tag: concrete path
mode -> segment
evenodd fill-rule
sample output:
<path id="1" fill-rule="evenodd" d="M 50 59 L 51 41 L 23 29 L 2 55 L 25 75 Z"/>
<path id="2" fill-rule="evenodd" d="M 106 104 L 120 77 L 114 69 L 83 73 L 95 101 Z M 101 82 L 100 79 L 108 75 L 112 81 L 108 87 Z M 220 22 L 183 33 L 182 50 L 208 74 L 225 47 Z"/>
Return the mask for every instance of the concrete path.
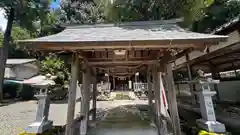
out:
<path id="1" fill-rule="evenodd" d="M 112 101 L 115 102 L 115 106 L 112 106 L 106 110 L 105 111 L 104 116 L 99 120 L 94 128 L 90 130 L 88 135 L 157 135 L 157 129 L 150 124 L 148 117 L 147 106 L 145 101 L 137 100 L 133 102 L 118 100 L 120 101 Z M 138 104 L 141 102 L 143 104 Z"/>
<path id="2" fill-rule="evenodd" d="M 37 102 L 35 101 L 28 101 L 26 102 L 16 102 L 9 104 L 10 105 L 0 107 L 0 135 L 16 135 L 21 132 L 21 131 L 35 120 L 36 114 Z M 50 106 L 49 119 L 54 121 L 54 125 L 65 125 L 66 123 L 67 105 L 67 101 L 61 101 L 54 103 L 53 102 Z M 98 101 L 97 103 L 97 107 L 101 109 L 107 109 L 116 107 L 120 105 L 129 104 L 147 104 L 147 101 L 138 100 L 134 101 L 130 101 L 121 100 L 117 101 Z M 76 105 L 75 113 L 76 115 L 79 111 L 80 109 L 80 105 L 79 101 Z"/>

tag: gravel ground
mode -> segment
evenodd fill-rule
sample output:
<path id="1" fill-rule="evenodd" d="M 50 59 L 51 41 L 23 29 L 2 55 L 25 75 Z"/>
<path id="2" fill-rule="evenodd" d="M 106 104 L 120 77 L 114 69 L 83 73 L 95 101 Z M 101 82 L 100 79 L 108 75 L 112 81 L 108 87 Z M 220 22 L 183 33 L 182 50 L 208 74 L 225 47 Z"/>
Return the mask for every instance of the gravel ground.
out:
<path id="1" fill-rule="evenodd" d="M 29 101 L 25 102 L 18 102 L 10 104 L 9 105 L 0 107 L 0 135 L 16 135 L 20 132 L 31 123 L 35 120 L 36 115 L 36 111 L 37 105 L 36 101 Z M 67 107 L 67 103 L 54 103 L 50 105 L 49 119 L 54 121 L 54 125 L 64 125 L 66 122 Z M 135 104 L 147 104 L 147 101 L 139 100 L 130 101 L 124 100 L 121 100 L 117 101 L 101 101 L 97 102 L 97 107 L 103 109 L 108 109 L 116 107 L 120 105 Z M 75 113 L 76 115 L 79 111 L 80 109 L 80 105 L 79 101 L 76 105 Z"/>

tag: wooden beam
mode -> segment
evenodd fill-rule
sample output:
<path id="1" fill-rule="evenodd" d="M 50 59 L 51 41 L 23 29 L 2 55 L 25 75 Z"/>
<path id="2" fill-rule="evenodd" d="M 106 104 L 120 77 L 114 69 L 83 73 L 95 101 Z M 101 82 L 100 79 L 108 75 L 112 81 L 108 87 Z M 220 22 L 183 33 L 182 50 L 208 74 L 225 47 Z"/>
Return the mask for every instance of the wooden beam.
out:
<path id="1" fill-rule="evenodd" d="M 82 60 L 83 65 L 82 63 L 83 66 L 84 64 L 83 68 L 85 72 L 87 68 L 88 69 L 90 73 L 90 74 L 95 75 L 96 75 L 95 69 L 94 71 L 93 68 L 90 66 L 88 61 L 86 57 L 85 58 L 85 54 L 81 51 L 78 53 L 78 57 Z"/>
<path id="2" fill-rule="evenodd" d="M 152 64 L 157 62 L 157 60 L 147 60 L 143 61 L 110 61 L 100 62 L 102 61 L 96 62 L 91 62 L 87 63 L 91 66 L 102 65 L 131 65 L 146 64 Z"/>
<path id="3" fill-rule="evenodd" d="M 190 49 L 186 49 L 176 55 L 175 58 L 177 59 L 183 56 L 184 56 L 193 50 L 192 48 L 188 48 Z"/>
<path id="4" fill-rule="evenodd" d="M 227 55 L 232 54 L 237 52 L 238 53 L 240 49 L 240 42 L 236 42 L 238 43 L 235 43 L 231 45 L 217 50 L 212 52 L 199 57 L 189 61 L 190 64 L 193 65 L 200 63 L 203 63 L 210 60 L 211 59 L 215 59 L 221 57 L 223 57 Z M 177 69 L 186 67 L 186 63 L 184 63 L 179 65 L 177 65 L 174 69 L 176 70 Z"/>
<path id="5" fill-rule="evenodd" d="M 65 135 L 73 135 L 73 127 L 74 117 L 75 107 L 76 91 L 78 77 L 79 69 L 79 60 L 76 54 L 73 54 L 72 58 L 71 71 L 71 78 L 69 91 L 68 95 L 69 99 L 68 97 L 68 103 L 67 120 L 65 132 Z"/>
<path id="6" fill-rule="evenodd" d="M 117 76 L 125 76 L 134 75 L 136 73 L 134 72 L 130 73 L 109 73 L 110 75 Z"/>
<path id="7" fill-rule="evenodd" d="M 218 66 L 228 63 L 230 63 L 235 62 L 240 60 L 240 58 L 236 58 L 234 59 L 228 60 L 230 59 L 220 62 L 214 62 L 214 60 L 212 60 L 213 65 Z"/>
<path id="8" fill-rule="evenodd" d="M 192 69 L 190 64 L 188 63 L 189 59 L 189 54 L 186 54 L 186 56 L 187 64 L 186 62 L 187 66 L 188 76 L 189 81 L 192 81 L 193 80 L 192 75 Z M 196 103 L 197 99 L 195 97 L 194 84 L 190 83 L 189 82 L 189 86 L 192 98 L 192 104 L 196 104 L 197 102 Z"/>
<path id="9" fill-rule="evenodd" d="M 160 65 L 159 63 L 160 67 L 160 71 L 163 72 L 165 71 L 164 66 L 161 65 L 164 65 L 167 63 L 170 63 L 174 61 L 175 60 L 175 56 L 172 56 L 170 51 L 164 51 L 162 59 L 160 61 Z"/>
<path id="10" fill-rule="evenodd" d="M 169 108 L 172 121 L 173 125 L 173 134 L 176 135 L 181 135 L 180 122 L 178 111 L 177 104 L 176 92 L 174 84 L 172 68 L 172 64 L 170 63 L 164 65 L 167 65 L 165 66 L 166 70 L 166 80 L 167 78 L 166 83 L 167 89 L 168 93 L 167 91 L 169 102 Z"/>
<path id="11" fill-rule="evenodd" d="M 153 57 L 141 57 L 129 58 L 125 59 L 127 58 L 118 59 L 118 60 L 131 61 L 143 61 L 152 60 L 156 59 L 157 56 Z M 112 58 L 88 58 L 86 59 L 90 62 L 99 62 L 99 61 L 103 62 L 114 61 L 114 59 Z"/>
<path id="12" fill-rule="evenodd" d="M 218 71 L 218 68 L 217 67 L 213 65 L 213 66 L 210 67 L 211 72 L 212 74 L 212 78 L 215 79 L 219 80 L 220 79 L 220 75 Z M 214 84 L 214 89 L 216 92 L 216 97 L 218 101 L 220 101 L 220 97 L 218 88 L 218 84 Z"/>
<path id="13" fill-rule="evenodd" d="M 109 49 L 128 49 L 126 50 L 138 49 L 143 50 L 141 49 L 146 49 L 175 48 L 179 48 L 183 49 L 190 48 L 194 48 L 198 46 L 203 46 L 202 41 L 197 39 L 192 40 L 188 40 L 184 39 L 186 40 L 156 40 L 136 41 L 120 41 L 112 42 L 108 41 L 96 42 L 74 42 L 76 43 L 70 42 L 59 42 L 61 43 L 55 42 L 34 42 L 34 44 L 29 43 L 24 45 L 29 48 L 34 47 L 35 49 L 42 50 L 90 50 Z M 218 42 L 214 42 L 209 40 L 208 42 L 211 44 L 215 44 Z"/>

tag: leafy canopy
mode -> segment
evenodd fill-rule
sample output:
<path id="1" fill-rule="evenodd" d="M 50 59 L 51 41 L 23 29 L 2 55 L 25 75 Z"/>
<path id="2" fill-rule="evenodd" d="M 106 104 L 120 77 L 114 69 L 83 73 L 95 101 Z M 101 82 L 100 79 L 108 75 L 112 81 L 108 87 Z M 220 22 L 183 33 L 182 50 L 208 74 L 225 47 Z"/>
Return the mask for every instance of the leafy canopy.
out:
<path id="1" fill-rule="evenodd" d="M 207 9 L 204 17 L 199 20 L 194 22 L 193 25 L 193 31 L 201 32 L 205 32 L 208 33 L 227 22 L 236 17 L 239 16 L 240 12 L 240 1 L 238 0 L 217 0 L 208 8 Z"/>
<path id="2" fill-rule="evenodd" d="M 65 85 L 67 83 L 68 79 L 69 73 L 67 68 L 65 68 L 64 63 L 64 61 L 60 59 L 60 58 L 56 56 L 58 55 L 51 53 L 53 54 L 48 54 L 50 55 L 44 58 L 46 59 L 41 61 L 40 73 L 44 75 L 49 74 L 58 76 L 57 77 L 57 79 L 55 81 L 56 85 L 57 84 Z"/>
<path id="3" fill-rule="evenodd" d="M 186 22 L 189 23 L 200 18 L 204 15 L 204 11 L 206 7 L 208 7 L 212 4 L 214 0 L 160 0 L 115 0 L 111 3 L 110 1 L 103 0 L 104 3 L 99 2 L 105 12 L 104 13 L 107 18 L 108 21 L 124 21 L 155 20 L 159 20 L 170 19 L 178 17 L 184 17 Z"/>
<path id="4" fill-rule="evenodd" d="M 25 29 L 18 26 L 14 25 L 12 29 L 11 35 L 11 39 L 8 52 L 8 57 L 13 58 L 24 58 L 29 57 L 28 51 L 23 48 L 20 48 L 17 43 L 17 40 L 21 40 L 28 39 L 32 38 L 32 37 L 29 31 Z"/>
<path id="5" fill-rule="evenodd" d="M 61 2 L 61 6 L 59 15 L 60 15 L 58 19 L 60 24 L 90 24 L 102 22 L 104 21 L 104 15 L 101 9 L 94 1 L 89 0 L 85 0 L 77 1 L 79 0 L 74 1 L 68 0 L 62 0 Z"/>

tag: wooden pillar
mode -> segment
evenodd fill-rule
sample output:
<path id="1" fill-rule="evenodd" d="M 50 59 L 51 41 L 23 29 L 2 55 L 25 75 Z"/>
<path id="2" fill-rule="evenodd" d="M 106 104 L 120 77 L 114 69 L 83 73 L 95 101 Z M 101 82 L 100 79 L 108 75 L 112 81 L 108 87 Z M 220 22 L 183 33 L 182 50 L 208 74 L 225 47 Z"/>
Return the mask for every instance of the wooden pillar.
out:
<path id="1" fill-rule="evenodd" d="M 153 101 L 152 89 L 151 74 L 151 72 L 148 72 L 147 75 L 148 90 L 148 97 L 149 111 L 149 116 L 150 120 L 152 120 L 152 116 L 153 112 L 152 113 L 153 108 L 153 104 L 152 99 Z"/>
<path id="2" fill-rule="evenodd" d="M 113 76 L 113 90 L 117 89 L 115 87 L 116 83 L 115 85 L 116 81 L 115 83 L 116 79 L 115 81 L 115 76 Z"/>
<path id="3" fill-rule="evenodd" d="M 74 117 L 75 107 L 76 91 L 78 77 L 79 69 L 79 60 L 77 55 L 75 53 L 72 58 L 71 71 L 71 77 L 69 90 L 68 95 L 68 103 L 67 120 L 65 132 L 65 135 L 73 135 L 73 125 Z"/>
<path id="4" fill-rule="evenodd" d="M 220 79 L 219 74 L 216 70 L 216 68 L 215 70 L 212 66 L 211 68 L 212 72 L 212 78 L 215 79 L 219 80 Z M 220 101 L 220 97 L 218 88 L 218 84 L 214 84 L 214 89 L 216 92 L 216 97 L 218 101 Z"/>
<path id="5" fill-rule="evenodd" d="M 159 75 L 157 69 L 156 65 L 155 67 L 154 65 L 152 74 L 153 78 L 153 82 L 155 97 L 154 96 L 155 102 L 155 107 L 156 119 L 156 123 L 158 131 L 158 134 L 160 135 L 161 129 L 161 115 L 160 111 L 161 113 L 160 106 L 161 102 L 160 97 L 160 80 Z"/>
<path id="6" fill-rule="evenodd" d="M 85 70 L 83 73 L 82 88 L 82 93 L 81 110 L 81 115 L 83 116 L 83 120 L 81 121 L 80 128 L 80 135 L 86 135 L 87 131 L 88 122 L 89 116 L 88 117 L 89 109 L 90 93 L 90 73 L 89 66 L 88 68 L 85 64 L 84 66 Z"/>
<path id="7" fill-rule="evenodd" d="M 218 71 L 218 69 L 215 65 L 210 62 L 209 61 L 210 65 L 210 68 L 213 80 L 214 79 L 220 80 L 220 75 Z M 214 84 L 214 89 L 216 92 L 216 97 L 218 101 L 220 101 L 220 97 L 218 89 L 218 84 Z"/>
<path id="8" fill-rule="evenodd" d="M 190 55 L 186 54 L 187 65 L 185 66 L 187 66 L 188 76 L 189 81 L 192 81 L 193 80 L 192 75 L 192 68 L 190 64 L 189 63 L 189 56 Z M 197 103 L 197 99 L 195 94 L 194 85 L 193 83 L 189 83 L 189 86 L 192 98 L 192 104 L 196 104 Z"/>
<path id="9" fill-rule="evenodd" d="M 165 69 L 166 67 L 166 81 L 167 91 L 169 102 L 169 109 L 173 125 L 173 134 L 176 135 L 181 135 L 180 122 L 179 118 L 177 105 L 176 92 L 174 85 L 173 74 L 172 69 L 172 65 L 171 63 L 167 63 Z"/>
<path id="10" fill-rule="evenodd" d="M 92 107 L 94 110 L 94 111 L 92 115 L 92 120 L 95 121 L 96 119 L 96 109 L 97 105 L 96 107 L 97 95 L 97 80 L 95 76 L 93 76 L 93 91 L 92 95 L 93 93 L 92 98 Z"/>
<path id="11" fill-rule="evenodd" d="M 189 83 L 189 86 L 192 98 L 192 104 L 196 104 L 197 102 L 197 100 L 194 88 L 194 84 L 193 83 Z M 189 63 L 187 63 L 187 68 L 189 81 L 192 81 L 193 80 L 192 75 L 192 69 Z"/>

